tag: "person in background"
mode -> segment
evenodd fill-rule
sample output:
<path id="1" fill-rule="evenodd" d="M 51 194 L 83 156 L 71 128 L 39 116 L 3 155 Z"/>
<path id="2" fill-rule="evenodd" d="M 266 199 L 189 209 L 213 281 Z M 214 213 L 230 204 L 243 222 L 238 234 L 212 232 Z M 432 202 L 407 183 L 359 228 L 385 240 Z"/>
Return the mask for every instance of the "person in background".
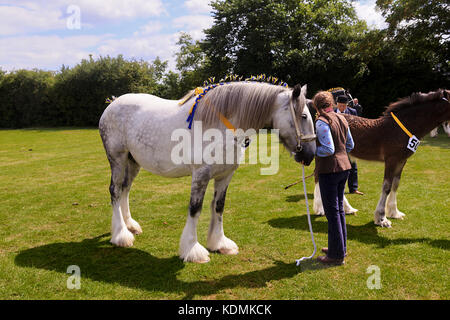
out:
<path id="1" fill-rule="evenodd" d="M 353 149 L 354 144 L 348 124 L 345 118 L 340 113 L 333 112 L 334 102 L 333 96 L 330 92 L 320 91 L 313 97 L 313 104 L 318 114 L 316 122 L 317 143 L 316 160 L 316 169 L 319 179 L 319 186 L 325 213 L 328 221 L 328 247 L 321 249 L 327 256 L 320 256 L 316 259 L 323 264 L 343 264 L 347 249 L 347 234 L 345 216 L 343 205 L 344 192 L 345 186 L 351 166 L 347 153 Z"/>
<path id="2" fill-rule="evenodd" d="M 350 159 L 351 167 L 350 173 L 348 179 L 348 188 L 350 194 L 356 194 L 363 195 L 364 193 L 358 190 L 358 173 L 357 164 L 355 160 Z M 343 95 L 337 97 L 337 108 L 335 109 L 336 113 L 341 113 L 353 115 L 357 116 L 358 115 L 356 110 L 347 106 L 348 100 L 347 96 Z"/>
<path id="3" fill-rule="evenodd" d="M 363 110 L 361 105 L 359 103 L 358 98 L 354 98 L 353 101 L 353 108 L 357 111 L 357 115 L 361 117 L 362 115 L 362 110 Z"/>
<path id="4" fill-rule="evenodd" d="M 342 96 L 338 96 L 336 100 L 337 102 L 337 108 L 334 110 L 338 113 L 341 113 L 354 115 L 357 116 L 357 111 L 347 105 L 349 100 L 346 95 L 340 95 Z"/>

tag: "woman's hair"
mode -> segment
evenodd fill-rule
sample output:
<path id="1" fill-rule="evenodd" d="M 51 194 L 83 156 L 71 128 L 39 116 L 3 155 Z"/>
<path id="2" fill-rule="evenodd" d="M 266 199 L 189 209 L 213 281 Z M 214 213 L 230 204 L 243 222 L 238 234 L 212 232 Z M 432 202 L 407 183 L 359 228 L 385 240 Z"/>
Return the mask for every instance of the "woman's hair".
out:
<path id="1" fill-rule="evenodd" d="M 335 105 L 334 99 L 332 93 L 327 91 L 319 91 L 313 98 L 313 104 L 317 111 L 320 117 L 321 116 L 322 116 L 327 119 L 330 124 L 331 124 L 332 120 L 331 119 L 324 110 L 325 109 L 330 107 L 334 107 Z"/>

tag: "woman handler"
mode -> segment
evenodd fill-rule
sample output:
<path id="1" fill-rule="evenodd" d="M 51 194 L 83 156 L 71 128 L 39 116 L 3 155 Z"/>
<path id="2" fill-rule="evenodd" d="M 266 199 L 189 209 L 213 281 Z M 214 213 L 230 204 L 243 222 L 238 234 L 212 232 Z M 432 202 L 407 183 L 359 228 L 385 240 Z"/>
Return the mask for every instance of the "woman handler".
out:
<path id="1" fill-rule="evenodd" d="M 334 100 L 331 92 L 321 91 L 316 94 L 313 99 L 313 103 L 318 113 L 318 117 L 316 121 L 317 142 L 316 163 L 316 168 L 319 179 L 319 186 L 325 213 L 328 221 L 328 248 L 321 249 L 327 256 L 318 256 L 318 261 L 327 264 L 343 264 L 347 249 L 346 244 L 347 236 L 345 216 L 343 205 L 344 190 L 351 166 L 347 154 L 353 149 L 354 145 L 350 130 L 345 117 L 334 112 Z"/>

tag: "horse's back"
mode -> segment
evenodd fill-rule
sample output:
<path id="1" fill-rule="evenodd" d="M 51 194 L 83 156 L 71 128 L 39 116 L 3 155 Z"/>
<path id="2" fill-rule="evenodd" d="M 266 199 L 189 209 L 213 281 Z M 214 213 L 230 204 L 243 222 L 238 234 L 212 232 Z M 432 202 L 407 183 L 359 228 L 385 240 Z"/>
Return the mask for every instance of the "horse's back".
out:
<path id="1" fill-rule="evenodd" d="M 160 115 L 162 110 L 164 110 L 166 115 L 168 111 L 169 112 L 177 111 L 177 101 L 164 99 L 153 95 L 140 93 L 138 94 L 126 94 L 119 97 L 114 100 L 105 110 L 103 114 L 113 113 L 117 115 L 121 115 L 126 116 L 140 111 L 148 113 L 153 113 L 156 115 Z"/>

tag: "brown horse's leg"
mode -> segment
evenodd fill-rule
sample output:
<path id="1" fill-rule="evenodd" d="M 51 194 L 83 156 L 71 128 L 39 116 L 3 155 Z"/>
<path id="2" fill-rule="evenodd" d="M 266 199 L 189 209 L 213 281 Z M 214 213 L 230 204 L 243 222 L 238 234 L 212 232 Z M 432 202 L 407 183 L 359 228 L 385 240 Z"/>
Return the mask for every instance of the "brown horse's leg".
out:
<path id="1" fill-rule="evenodd" d="M 375 224 L 384 227 L 391 227 L 391 222 L 386 218 L 385 214 L 386 200 L 388 196 L 391 191 L 393 180 L 399 163 L 398 159 L 393 158 L 389 158 L 385 160 L 385 166 L 384 179 L 380 198 L 374 214 L 374 220 Z"/>
<path id="2" fill-rule="evenodd" d="M 379 225 L 383 227 L 391 227 L 391 223 L 385 216 L 385 208 L 386 200 L 391 188 L 392 184 L 392 178 L 388 177 L 386 177 L 386 173 L 384 178 L 381 195 L 376 209 L 374 215 L 374 221 L 376 225 Z"/>
<path id="3" fill-rule="evenodd" d="M 391 197 L 391 201 L 396 198 L 396 191 L 398 187 L 401 174 L 403 168 L 406 162 L 406 159 L 388 158 L 385 162 L 385 169 L 384 178 L 381 195 L 376 209 L 374 218 L 375 224 L 379 225 L 383 227 L 391 227 L 391 223 L 386 217 L 386 201 L 392 189 L 394 192 Z"/>
<path id="4" fill-rule="evenodd" d="M 399 211 L 397 207 L 397 191 L 399 184 L 401 176 L 402 171 L 406 162 L 406 158 L 405 160 L 397 165 L 394 177 L 392 181 L 392 184 L 391 191 L 388 196 L 386 202 L 386 207 L 385 209 L 387 217 L 393 218 L 396 219 L 402 219 L 406 215 L 405 214 Z"/>

